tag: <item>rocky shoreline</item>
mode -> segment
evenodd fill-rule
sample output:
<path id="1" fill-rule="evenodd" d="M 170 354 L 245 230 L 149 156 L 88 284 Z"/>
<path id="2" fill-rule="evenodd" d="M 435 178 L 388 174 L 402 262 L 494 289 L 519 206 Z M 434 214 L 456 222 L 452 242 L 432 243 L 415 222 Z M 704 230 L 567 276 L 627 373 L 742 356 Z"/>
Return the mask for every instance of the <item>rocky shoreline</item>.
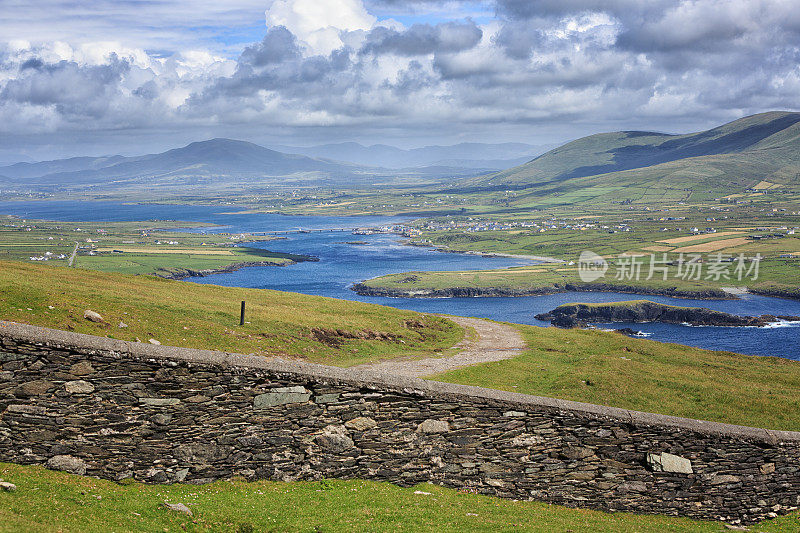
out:
<path id="1" fill-rule="evenodd" d="M 739 298 L 720 289 L 711 289 L 692 291 L 673 288 L 652 288 L 604 283 L 574 284 L 568 283 L 522 289 L 495 287 L 453 287 L 441 289 L 404 289 L 377 287 L 370 286 L 363 283 L 357 283 L 350 287 L 355 293 L 364 296 L 407 298 L 502 297 L 514 297 L 537 296 L 568 292 L 613 292 L 690 299 L 725 300 L 734 300 Z"/>
<path id="2" fill-rule="evenodd" d="M 579 303 L 562 305 L 549 312 L 536 315 L 537 320 L 550 321 L 553 326 L 565 328 L 585 327 L 591 322 L 611 323 L 616 322 L 639 323 L 655 322 L 671 324 L 686 324 L 694 326 L 761 327 L 783 320 L 788 321 L 800 321 L 800 316 L 761 315 L 757 316 L 741 316 L 705 308 L 672 306 L 643 300 L 602 304 L 589 304 Z"/>
<path id="3" fill-rule="evenodd" d="M 165 279 L 177 280 L 181 280 L 193 277 L 205 277 L 211 275 L 223 273 L 230 273 L 248 267 L 273 266 L 282 267 L 299 263 L 300 262 L 317 262 L 320 258 L 309 256 L 283 262 L 267 261 L 244 262 L 234 263 L 220 268 L 197 270 L 185 268 L 171 269 L 160 269 L 152 274 Z"/>

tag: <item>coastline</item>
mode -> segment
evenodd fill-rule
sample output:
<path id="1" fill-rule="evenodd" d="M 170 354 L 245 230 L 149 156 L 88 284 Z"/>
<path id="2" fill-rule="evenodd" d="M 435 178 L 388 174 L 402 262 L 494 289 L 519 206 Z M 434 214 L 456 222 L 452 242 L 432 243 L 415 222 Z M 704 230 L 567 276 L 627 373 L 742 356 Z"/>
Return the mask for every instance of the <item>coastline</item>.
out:
<path id="1" fill-rule="evenodd" d="M 312 256 L 306 256 L 306 258 L 300 258 L 293 260 L 288 260 L 283 262 L 269 261 L 254 261 L 233 263 L 220 268 L 198 270 L 183 268 L 178 268 L 170 270 L 164 269 L 159 269 L 151 274 L 165 279 L 176 280 L 181 280 L 193 277 L 204 277 L 216 274 L 229 273 L 237 271 L 244 268 L 267 266 L 283 267 L 303 262 L 318 262 L 319 258 Z"/>
<path id="2" fill-rule="evenodd" d="M 514 297 L 537 296 L 569 292 L 611 292 L 703 300 L 740 300 L 736 295 L 728 293 L 720 289 L 710 289 L 698 291 L 691 291 L 675 289 L 661 289 L 603 283 L 572 284 L 572 283 L 559 284 L 523 289 L 488 287 L 454 287 L 442 289 L 420 289 L 412 290 L 366 286 L 363 282 L 354 284 L 349 288 L 361 296 L 370 296 L 400 298 L 453 298 L 476 297 Z"/>

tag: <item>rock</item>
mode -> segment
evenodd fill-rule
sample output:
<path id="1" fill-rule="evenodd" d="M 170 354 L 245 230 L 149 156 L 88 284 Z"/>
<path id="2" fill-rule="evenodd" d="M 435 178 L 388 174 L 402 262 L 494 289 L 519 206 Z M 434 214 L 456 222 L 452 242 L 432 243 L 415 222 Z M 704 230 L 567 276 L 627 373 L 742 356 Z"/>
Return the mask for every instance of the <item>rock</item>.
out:
<path id="1" fill-rule="evenodd" d="M 254 399 L 254 408 L 258 409 L 263 408 L 281 405 L 297 403 L 305 403 L 311 398 L 311 392 L 304 387 L 300 386 L 294 387 L 284 387 L 272 389 L 270 392 L 258 395 Z"/>
<path id="2" fill-rule="evenodd" d="M 348 429 L 359 431 L 364 431 L 373 428 L 377 426 L 377 422 L 371 418 L 365 417 L 358 417 L 353 419 L 346 422 L 345 425 Z"/>
<path id="3" fill-rule="evenodd" d="M 7 492 L 11 492 L 17 490 L 17 486 L 14 484 L 9 482 L 1 481 L 0 482 L 0 489 Z"/>
<path id="4" fill-rule="evenodd" d="M 710 485 L 716 485 L 733 483 L 737 483 L 741 481 L 739 477 L 732 475 L 718 474 L 713 476 L 710 480 Z"/>
<path id="5" fill-rule="evenodd" d="M 21 384 L 15 391 L 17 396 L 26 397 L 38 396 L 45 393 L 55 385 L 52 382 L 44 380 L 34 380 L 36 381 L 31 381 Z"/>
<path id="6" fill-rule="evenodd" d="M 522 434 L 512 439 L 511 444 L 516 447 L 530 447 L 544 442 L 544 438 L 539 436 L 527 434 Z"/>
<path id="7" fill-rule="evenodd" d="M 419 495 L 432 495 L 432 493 L 424 491 L 419 490 L 415 490 L 414 493 L 414 494 Z"/>
<path id="8" fill-rule="evenodd" d="M 322 433 L 316 436 L 314 440 L 321 447 L 335 453 L 338 453 L 354 447 L 354 442 L 349 436 L 345 427 L 337 425 L 329 425 L 324 428 Z"/>
<path id="9" fill-rule="evenodd" d="M 83 316 L 84 319 L 97 323 L 104 323 L 105 321 L 103 317 L 98 313 L 94 311 L 90 310 L 85 310 Z"/>
<path id="10" fill-rule="evenodd" d="M 192 511 L 183 503 L 172 504 L 164 501 L 164 505 L 167 509 L 185 514 L 189 516 L 193 516 Z"/>
<path id="11" fill-rule="evenodd" d="M 90 383 L 86 381 L 82 380 L 75 380 L 73 381 L 69 381 L 65 383 L 65 389 L 67 393 L 74 394 L 87 394 L 91 393 L 95 391 L 95 387 Z"/>
<path id="12" fill-rule="evenodd" d="M 314 402 L 319 404 L 323 404 L 334 403 L 339 401 L 340 393 L 331 393 L 329 394 L 322 394 L 314 397 Z"/>
<path id="13" fill-rule="evenodd" d="M 89 361 L 82 361 L 74 364 L 70 368 L 70 374 L 77 376 L 83 376 L 88 375 L 94 372 L 94 369 Z"/>
<path id="14" fill-rule="evenodd" d="M 503 413 L 504 418 L 505 417 L 518 418 L 525 417 L 526 413 L 519 411 L 507 411 Z"/>
<path id="15" fill-rule="evenodd" d="M 47 462 L 47 466 L 52 469 L 57 470 L 64 471 L 72 474 L 83 475 L 86 473 L 86 465 L 83 460 L 69 455 L 57 455 L 50 458 Z"/>
<path id="16" fill-rule="evenodd" d="M 4 382 L 13 380 L 15 374 L 11 371 L 0 371 L 0 382 Z"/>
<path id="17" fill-rule="evenodd" d="M 766 463 L 760 466 L 760 472 L 765 475 L 768 474 L 775 472 L 775 463 Z"/>
<path id="18" fill-rule="evenodd" d="M 122 329 L 124 328 L 128 328 L 128 325 L 126 324 L 122 321 L 120 321 L 118 325 L 118 328 Z"/>
<path id="19" fill-rule="evenodd" d="M 562 453 L 566 458 L 574 460 L 578 460 L 593 456 L 594 452 L 592 449 L 584 447 L 575 447 L 571 446 L 564 449 Z"/>
<path id="20" fill-rule="evenodd" d="M 428 419 L 420 423 L 416 431 L 419 433 L 428 434 L 434 434 L 445 433 L 450 431 L 450 427 L 447 421 Z"/>
<path id="21" fill-rule="evenodd" d="M 189 469 L 187 468 L 183 468 L 176 471 L 175 474 L 174 480 L 179 483 L 185 481 L 185 480 L 189 473 Z"/>
<path id="22" fill-rule="evenodd" d="M 653 472 L 666 472 L 688 474 L 693 474 L 692 464 L 690 460 L 682 457 L 664 452 L 659 454 L 647 453 L 647 462 Z"/>
<path id="23" fill-rule="evenodd" d="M 152 338 L 147 341 L 151 344 L 156 345 L 161 345 L 161 342 L 155 339 Z"/>
<path id="24" fill-rule="evenodd" d="M 142 405 L 158 407 L 167 406 L 171 406 L 179 404 L 180 400 L 176 398 L 139 398 L 139 403 Z"/>

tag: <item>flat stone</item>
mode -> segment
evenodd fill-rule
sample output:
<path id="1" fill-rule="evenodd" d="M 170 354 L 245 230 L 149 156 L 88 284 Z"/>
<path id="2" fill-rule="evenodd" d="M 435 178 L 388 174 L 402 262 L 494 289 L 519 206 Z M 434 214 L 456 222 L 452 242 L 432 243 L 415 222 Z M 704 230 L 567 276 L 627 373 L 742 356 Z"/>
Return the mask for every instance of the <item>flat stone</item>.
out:
<path id="1" fill-rule="evenodd" d="M 377 422 L 371 418 L 365 417 L 358 417 L 353 419 L 346 422 L 345 425 L 346 428 L 359 431 L 364 431 L 373 428 L 377 426 Z"/>
<path id="2" fill-rule="evenodd" d="M 189 473 L 189 469 L 187 468 L 183 468 L 176 471 L 175 474 L 174 480 L 179 483 L 185 481 L 185 480 Z"/>
<path id="3" fill-rule="evenodd" d="M 94 372 L 94 369 L 89 361 L 82 361 L 71 365 L 70 369 L 70 373 L 76 376 L 83 376 L 88 375 Z"/>
<path id="4" fill-rule="evenodd" d="M 141 405 L 160 407 L 163 406 L 173 406 L 179 404 L 180 400 L 176 398 L 138 398 Z"/>
<path id="5" fill-rule="evenodd" d="M 44 380 L 34 380 L 36 381 L 31 381 L 21 384 L 16 390 L 16 396 L 28 397 L 37 396 L 45 393 L 55 385 L 52 382 Z"/>
<path id="6" fill-rule="evenodd" d="M 284 387 L 274 389 L 270 392 L 258 395 L 254 399 L 254 408 L 258 409 L 281 405 L 300 403 L 308 402 L 312 393 L 300 385 L 295 387 Z"/>
<path id="7" fill-rule="evenodd" d="M 448 422 L 446 421 L 432 419 L 428 419 L 420 423 L 416 431 L 419 433 L 428 434 L 434 434 L 445 433 L 450 431 L 450 427 Z"/>
<path id="8" fill-rule="evenodd" d="M 164 502 L 164 506 L 168 509 L 173 511 L 182 513 L 191 516 L 193 515 L 192 511 L 183 503 L 172 504 L 170 503 Z"/>
<path id="9" fill-rule="evenodd" d="M 47 462 L 47 466 L 52 469 L 79 475 L 84 475 L 86 472 L 86 464 L 82 459 L 74 457 L 70 455 L 57 455 L 50 458 Z"/>
<path id="10" fill-rule="evenodd" d="M 716 485 L 733 483 L 737 483 L 741 481 L 739 477 L 733 475 L 720 474 L 713 476 L 710 480 L 710 485 Z"/>
<path id="11" fill-rule="evenodd" d="M 4 491 L 11 492 L 17 490 L 17 486 L 14 484 L 9 482 L 1 481 L 0 482 L 0 489 Z"/>
<path id="12" fill-rule="evenodd" d="M 509 417 L 518 418 L 526 416 L 526 413 L 519 411 L 515 411 L 511 410 L 513 411 L 507 411 L 503 413 L 504 418 L 505 417 Z"/>
<path id="13" fill-rule="evenodd" d="M 511 445 L 517 447 L 530 447 L 544 442 L 544 438 L 540 436 L 527 434 L 522 434 L 512 439 Z"/>
<path id="14" fill-rule="evenodd" d="M 90 383 L 86 381 L 82 380 L 75 380 L 73 381 L 69 381 L 65 383 L 65 389 L 67 393 L 74 394 L 87 394 L 91 393 L 95 391 L 95 387 Z"/>
<path id="15" fill-rule="evenodd" d="M 161 342 L 153 338 L 152 338 L 148 340 L 149 343 L 155 345 L 161 345 Z"/>
<path id="16" fill-rule="evenodd" d="M 692 464 L 690 460 L 682 457 L 664 452 L 659 454 L 647 453 L 647 462 L 654 472 L 664 472 L 688 474 L 693 474 Z"/>
<path id="17" fill-rule="evenodd" d="M 314 402 L 319 404 L 323 404 L 334 403 L 339 401 L 340 393 L 331 393 L 329 394 L 322 394 L 314 397 Z"/>
<path id="18" fill-rule="evenodd" d="M 11 371 L 0 371 L 0 382 L 3 382 L 12 381 L 14 377 L 14 373 Z"/>
<path id="19" fill-rule="evenodd" d="M 97 323 L 101 323 L 105 322 L 102 316 L 98 313 L 94 311 L 90 310 L 85 310 L 83 316 L 84 319 Z"/>
<path id="20" fill-rule="evenodd" d="M 775 463 L 766 463 L 760 466 L 760 472 L 763 474 L 769 474 L 775 472 Z"/>

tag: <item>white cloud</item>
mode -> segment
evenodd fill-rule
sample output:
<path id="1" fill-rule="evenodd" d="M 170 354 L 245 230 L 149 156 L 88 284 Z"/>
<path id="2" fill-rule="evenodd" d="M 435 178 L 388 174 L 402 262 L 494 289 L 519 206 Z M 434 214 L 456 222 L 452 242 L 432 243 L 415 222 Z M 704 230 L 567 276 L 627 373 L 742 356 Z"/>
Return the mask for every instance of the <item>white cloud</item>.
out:
<path id="1" fill-rule="evenodd" d="M 343 45 L 340 33 L 346 31 L 369 30 L 376 24 L 378 18 L 368 13 L 361 0 L 274 0 L 266 11 L 266 23 L 268 27 L 285 26 L 307 46 L 311 54 L 327 54 Z"/>

